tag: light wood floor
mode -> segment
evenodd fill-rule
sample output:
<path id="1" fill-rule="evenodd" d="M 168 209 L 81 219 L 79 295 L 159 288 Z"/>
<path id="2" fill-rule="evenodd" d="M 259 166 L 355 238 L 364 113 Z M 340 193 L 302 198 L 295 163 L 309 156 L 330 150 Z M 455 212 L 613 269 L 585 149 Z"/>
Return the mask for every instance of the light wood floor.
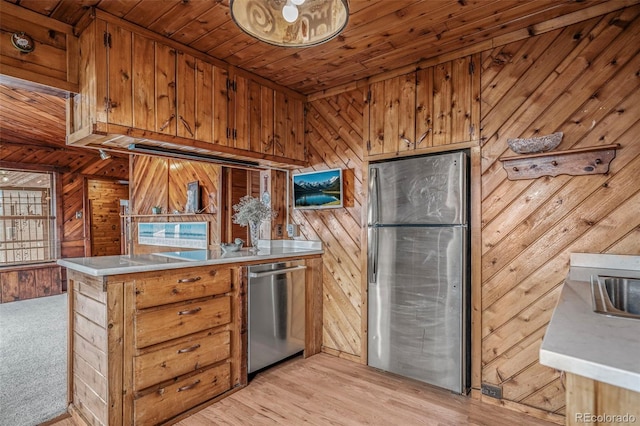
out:
<path id="1" fill-rule="evenodd" d="M 320 354 L 306 359 L 296 358 L 257 375 L 247 387 L 183 420 L 176 425 L 183 426 L 231 425 L 236 426 L 283 425 L 395 425 L 400 426 L 423 425 L 489 425 L 493 426 L 534 425 L 546 426 L 555 425 L 508 409 L 484 403 L 415 381 L 378 371 L 362 365 L 324 354 Z M 54 426 L 73 426 L 72 421 L 64 420 Z"/>

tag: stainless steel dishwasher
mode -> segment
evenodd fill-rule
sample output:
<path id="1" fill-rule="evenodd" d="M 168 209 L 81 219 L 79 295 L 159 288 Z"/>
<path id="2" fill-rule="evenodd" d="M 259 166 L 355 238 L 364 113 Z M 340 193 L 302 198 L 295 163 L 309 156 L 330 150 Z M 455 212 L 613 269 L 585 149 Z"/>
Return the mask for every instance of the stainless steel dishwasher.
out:
<path id="1" fill-rule="evenodd" d="M 304 261 L 290 261 L 276 263 L 248 266 L 249 287 L 248 304 L 248 373 L 254 372 L 304 350 L 305 334 L 305 266 Z"/>

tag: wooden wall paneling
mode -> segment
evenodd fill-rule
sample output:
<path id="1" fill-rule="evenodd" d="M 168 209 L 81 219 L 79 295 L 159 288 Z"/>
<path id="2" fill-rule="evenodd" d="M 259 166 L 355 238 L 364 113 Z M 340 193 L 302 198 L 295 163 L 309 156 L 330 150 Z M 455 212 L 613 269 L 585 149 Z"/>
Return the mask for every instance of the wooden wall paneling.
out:
<path id="1" fill-rule="evenodd" d="M 61 257 L 78 257 L 84 255 L 84 222 L 82 218 L 76 218 L 76 211 L 84 212 L 84 202 L 83 198 L 84 190 L 84 179 L 77 174 L 70 174 L 62 174 L 63 187 L 62 202 L 64 214 L 63 223 L 63 232 L 61 244 Z"/>
<path id="2" fill-rule="evenodd" d="M 361 359 L 362 337 L 361 249 L 361 219 L 364 194 L 362 171 L 363 147 L 362 143 L 363 127 L 362 115 L 365 97 L 361 89 L 310 103 L 307 115 L 306 141 L 310 168 L 298 171 L 319 170 L 340 167 L 347 171 L 353 170 L 353 180 L 344 191 L 350 193 L 350 200 L 343 209 L 311 210 L 292 210 L 293 223 L 299 223 L 302 235 L 308 239 L 319 239 L 323 241 L 325 249 L 323 260 L 323 350 L 352 359 Z"/>
<path id="3" fill-rule="evenodd" d="M 41 297 L 60 294 L 62 293 L 61 272 L 61 267 L 54 265 L 56 266 L 35 269 L 36 297 Z"/>
<path id="4" fill-rule="evenodd" d="M 639 111 L 635 101 L 640 93 L 637 72 L 640 63 L 637 53 L 640 7 L 635 6 L 488 51 L 482 55 L 482 254 L 481 268 L 482 290 L 482 381 L 503 387 L 503 404 L 554 420 L 564 413 L 564 387 L 557 371 L 541 366 L 538 361 L 539 346 L 568 270 L 570 252 L 614 252 L 628 254 L 640 254 L 637 238 L 640 223 L 638 218 L 627 212 L 640 210 L 640 185 L 634 177 L 640 168 L 640 147 L 634 135 L 640 130 Z M 562 176 L 510 182 L 497 159 L 508 152 L 506 138 L 550 133 L 557 130 L 565 132 L 560 150 L 613 143 L 621 144 L 608 174 L 576 177 Z"/>
<path id="5" fill-rule="evenodd" d="M 135 155 L 131 155 L 130 210 L 131 214 L 150 214 L 152 206 L 160 206 L 166 214 L 168 210 L 168 184 L 169 174 L 167 160 L 162 158 L 149 156 Z"/>

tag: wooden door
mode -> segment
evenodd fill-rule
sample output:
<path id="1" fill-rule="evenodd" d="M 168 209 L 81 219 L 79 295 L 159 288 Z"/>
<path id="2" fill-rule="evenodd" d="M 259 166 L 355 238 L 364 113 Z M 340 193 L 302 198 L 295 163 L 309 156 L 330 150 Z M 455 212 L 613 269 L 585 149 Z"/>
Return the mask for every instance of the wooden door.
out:
<path id="1" fill-rule="evenodd" d="M 129 198 L 128 186 L 112 181 L 97 179 L 89 179 L 87 187 L 88 189 L 87 193 L 89 202 L 89 220 L 91 256 L 121 255 L 122 233 L 120 215 L 120 200 Z"/>

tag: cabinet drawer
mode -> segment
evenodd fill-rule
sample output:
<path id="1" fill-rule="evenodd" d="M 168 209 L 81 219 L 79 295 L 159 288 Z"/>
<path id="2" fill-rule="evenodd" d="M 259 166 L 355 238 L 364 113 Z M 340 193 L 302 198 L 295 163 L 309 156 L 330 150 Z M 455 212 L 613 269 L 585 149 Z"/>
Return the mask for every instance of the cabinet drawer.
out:
<path id="1" fill-rule="evenodd" d="M 227 296 L 201 301 L 196 301 L 173 305 L 155 310 L 140 312 L 136 315 L 134 327 L 136 347 L 140 348 L 167 341 L 211 328 L 229 323 L 231 318 L 231 298 Z"/>
<path id="2" fill-rule="evenodd" d="M 215 333 L 211 331 L 207 333 L 201 333 L 178 340 L 174 345 L 135 357 L 134 362 L 134 389 L 138 391 L 150 386 L 199 369 L 226 359 L 230 357 L 230 332 L 226 331 Z"/>
<path id="3" fill-rule="evenodd" d="M 140 397 L 134 401 L 134 416 L 136 425 L 151 425 L 156 424 L 175 416 L 230 389 L 230 364 L 225 364 L 206 370 L 201 373 L 177 382 L 153 392 Z"/>
<path id="4" fill-rule="evenodd" d="M 229 268 L 211 267 L 207 268 L 193 268 L 170 271 L 154 274 L 146 274 L 135 282 L 135 300 L 136 308 L 141 309 L 214 295 L 226 293 L 231 290 L 231 273 Z"/>

